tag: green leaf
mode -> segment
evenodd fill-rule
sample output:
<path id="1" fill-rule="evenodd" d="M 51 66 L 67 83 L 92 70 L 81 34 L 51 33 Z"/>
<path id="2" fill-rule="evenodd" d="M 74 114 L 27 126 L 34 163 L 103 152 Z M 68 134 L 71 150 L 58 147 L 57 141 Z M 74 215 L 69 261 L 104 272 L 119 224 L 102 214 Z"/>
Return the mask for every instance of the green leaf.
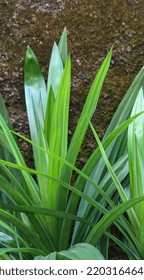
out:
<path id="1" fill-rule="evenodd" d="M 131 111 L 135 102 L 137 96 L 141 87 L 143 87 L 144 89 L 144 67 L 142 67 L 142 68 L 137 75 L 126 93 L 118 107 L 118 108 L 115 113 L 105 134 L 105 137 L 117 126 L 130 117 Z"/>
<path id="2" fill-rule="evenodd" d="M 8 113 L 6 108 L 1 94 L 0 95 L 0 113 L 6 122 L 10 130 L 11 128 L 12 130 L 12 126 L 9 119 Z"/>
<path id="3" fill-rule="evenodd" d="M 63 65 L 62 61 L 58 47 L 56 43 L 54 43 L 51 56 L 49 67 L 48 77 L 47 84 L 47 91 L 48 95 L 51 86 L 54 93 L 55 98 L 56 98 L 59 85 L 60 84 L 63 72 Z"/>
<path id="4" fill-rule="evenodd" d="M 68 125 L 69 105 L 70 91 L 71 69 L 71 65 L 70 56 L 68 56 L 68 57 L 63 74 L 61 80 L 60 84 L 58 88 L 57 96 L 55 101 L 51 123 L 51 131 L 49 141 L 49 148 L 51 153 L 54 153 L 60 157 L 65 159 L 67 152 L 68 130 Z M 58 189 L 59 185 L 52 181 L 48 183 L 47 194 L 47 199 L 48 197 L 47 204 L 48 208 L 55 209 L 58 197 Z M 62 161 L 59 161 L 53 158 L 54 157 L 49 157 L 49 162 L 48 175 L 59 179 L 61 175 L 61 172 L 63 165 Z M 53 237 L 56 233 L 55 228 L 57 221 L 54 222 L 54 221 L 50 219 L 49 222 L 49 229 L 51 230 Z M 61 200 L 61 204 L 65 203 Z"/>
<path id="5" fill-rule="evenodd" d="M 22 193 L 18 191 L 20 190 L 16 190 L 13 185 L 8 182 L 4 177 L 0 175 L 0 191 L 6 195 L 9 199 L 10 201 L 18 203 L 22 203 L 23 205 L 23 203 L 28 205 L 30 202 L 29 198 L 27 197 L 29 196 L 25 197 L 25 193 L 24 192 Z"/>
<path id="6" fill-rule="evenodd" d="M 11 223 L 15 226 L 20 230 L 22 236 L 26 236 L 25 237 L 30 243 L 31 244 L 35 247 L 37 248 L 38 247 L 44 250 L 45 252 L 45 247 L 35 233 L 36 232 L 31 232 L 30 228 L 17 218 L 13 215 L 1 209 L 0 210 L 0 215 L 1 219 L 5 221 L 6 219 L 6 221 Z"/>
<path id="7" fill-rule="evenodd" d="M 112 49 L 111 49 L 108 54 L 100 68 L 98 72 L 90 90 L 83 109 L 79 120 L 73 136 L 68 150 L 67 160 L 73 164 L 74 164 L 78 154 L 81 145 L 87 129 L 89 124 L 88 118 L 90 120 L 96 108 L 99 97 L 104 80 L 110 64 L 112 53 Z"/>
<path id="8" fill-rule="evenodd" d="M 25 214 L 30 213 L 30 214 L 50 216 L 56 217 L 69 219 L 81 221 L 82 223 L 91 224 L 90 222 L 80 217 L 80 219 L 77 215 L 69 214 L 71 213 L 66 213 L 61 211 L 49 209 L 47 208 L 43 208 L 31 206 L 19 205 L 10 204 L 6 204 L 0 203 L 0 207 L 3 209 L 14 210 L 12 211 L 19 212 L 24 212 Z"/>
<path id="9" fill-rule="evenodd" d="M 6 232 L 8 234 L 10 235 L 8 236 L 13 236 L 13 238 L 19 240 L 19 241 L 22 245 L 23 246 L 27 247 L 29 246 L 27 242 L 21 237 L 23 236 L 21 236 L 17 233 L 16 232 L 14 229 L 5 222 L 4 223 L 1 219 L 0 224 L 1 231 Z"/>
<path id="10" fill-rule="evenodd" d="M 128 134 L 128 152 L 130 171 L 130 184 L 131 196 L 132 198 L 137 197 L 144 195 L 144 154 L 143 150 L 144 144 L 144 113 L 139 116 L 139 118 L 135 119 L 133 123 L 129 125 Z M 144 93 L 142 89 L 143 88 L 141 88 L 135 102 L 131 115 L 132 116 L 142 111 L 144 111 Z M 139 206 L 138 204 L 136 208 L 138 210 Z"/>
<path id="11" fill-rule="evenodd" d="M 44 79 L 42 75 L 40 67 L 36 57 L 31 49 L 28 46 L 25 59 L 24 76 L 25 93 L 26 105 L 29 123 L 31 136 L 31 139 L 36 142 L 38 137 L 37 124 L 38 122 L 43 128 L 44 126 L 44 118 L 46 107 L 46 98 L 47 100 L 46 93 L 46 88 Z"/>
<path id="12" fill-rule="evenodd" d="M 144 89 L 144 66 L 139 72 L 130 86 L 128 90 L 124 96 L 117 109 L 108 127 L 104 136 L 104 138 L 108 136 L 111 131 L 113 131 L 114 128 L 130 117 L 133 106 L 137 97 L 139 91 L 141 87 Z M 109 156 L 109 159 L 112 165 L 121 155 L 125 155 L 124 154 L 127 149 L 127 131 L 123 134 L 121 134 L 121 135 L 110 148 L 108 152 Z"/>
<path id="13" fill-rule="evenodd" d="M 71 247 L 67 250 L 62 251 L 58 253 L 59 256 L 59 254 L 71 260 L 104 260 L 104 258 L 98 249 L 89 244 L 85 243 L 80 243 Z"/>
<path id="14" fill-rule="evenodd" d="M 67 60 L 60 84 L 58 90 L 57 96 L 54 107 L 52 121 L 51 127 L 50 146 L 50 151 L 55 154 L 60 156 L 63 158 L 65 158 L 67 151 L 68 125 L 69 107 L 70 93 L 71 73 L 71 64 L 70 55 Z"/>
<path id="15" fill-rule="evenodd" d="M 89 244 L 85 243 L 80 243 L 71 247 L 67 250 L 65 250 L 58 252 L 54 252 L 45 257 L 43 256 L 39 256 L 35 257 L 35 260 L 60 260 L 66 259 L 75 260 L 104 260 L 104 258 L 98 249 Z"/>
<path id="16" fill-rule="evenodd" d="M 47 103 L 46 110 L 45 118 L 44 123 L 44 134 L 47 140 L 48 144 L 49 147 L 50 144 L 50 140 L 52 128 L 52 123 L 53 113 L 54 109 L 55 101 L 54 93 L 52 87 L 50 87 Z"/>
<path id="17" fill-rule="evenodd" d="M 111 234 L 112 233 L 106 232 L 106 235 L 116 244 L 126 253 L 130 260 L 136 260 L 141 259 L 140 256 L 136 256 L 138 255 L 123 242 L 116 237 Z"/>
<path id="18" fill-rule="evenodd" d="M 96 140 L 101 151 L 103 158 L 108 169 L 110 174 L 111 174 L 112 179 L 116 187 L 120 197 L 123 202 L 127 201 L 128 199 L 124 190 L 115 173 L 116 172 L 114 172 L 109 160 L 108 159 L 106 154 L 100 141 L 98 136 L 91 123 L 90 124 L 90 125 Z M 137 230 L 139 229 L 139 222 L 137 218 L 133 209 L 130 209 L 128 212 L 129 217 L 134 228 Z"/>
<path id="19" fill-rule="evenodd" d="M 15 240 L 10 236 L 9 235 L 2 232 L 0 232 L 0 244 L 2 245 L 3 244 L 5 246 L 10 246 L 11 247 L 16 245 L 15 242 Z"/>
<path id="20" fill-rule="evenodd" d="M 73 136 L 69 147 L 68 150 L 66 160 L 72 164 L 74 165 L 81 146 L 83 140 L 87 130 L 89 122 L 88 121 L 88 117 L 90 120 L 96 108 L 99 97 L 104 80 L 110 64 L 112 53 L 112 49 L 111 49 L 108 54 L 99 70 L 93 83 L 90 90 L 83 109 L 79 120 Z M 71 178 L 71 175 L 72 171 L 66 166 L 64 166 L 61 179 L 65 181 L 65 182 L 69 182 Z M 66 191 L 61 192 L 60 190 L 59 195 L 59 201 L 63 201 L 63 206 L 62 203 L 57 206 L 62 210 L 65 206 L 67 199 L 68 195 Z M 61 228 L 61 223 L 60 226 Z"/>
<path id="21" fill-rule="evenodd" d="M 91 204 L 86 201 L 87 200 L 81 199 L 77 213 L 77 215 L 82 217 L 86 217 L 86 219 L 90 220 L 96 223 L 98 222 L 101 215 L 101 213 L 98 209 L 91 207 Z M 107 172 L 99 184 L 99 185 L 106 193 L 111 199 L 111 196 L 116 205 L 119 195 L 118 197 L 117 195 L 115 200 L 114 195 L 116 191 L 116 187 L 113 181 L 109 172 Z M 112 167 L 117 176 L 121 183 L 124 179 L 126 174 L 128 174 L 128 168 L 127 157 L 125 156 L 120 160 Z M 109 205 L 103 196 L 102 198 L 98 191 L 94 187 L 90 186 L 89 182 L 87 182 L 86 187 L 84 193 L 86 194 L 94 200 L 96 201 L 102 206 L 106 208 L 108 207 L 109 209 Z M 80 237 L 84 239 L 87 235 L 90 229 L 78 222 L 76 222 L 74 228 L 72 238 L 72 242 L 76 243 L 80 241 Z M 104 243 L 105 244 L 107 242 L 102 242 L 102 244 Z"/>
<path id="22" fill-rule="evenodd" d="M 52 252 L 54 253 L 51 253 L 47 256 L 46 257 L 42 256 L 41 255 L 34 258 L 34 260 L 56 260 L 57 253 L 56 252 Z"/>
<path id="23" fill-rule="evenodd" d="M 99 161 L 101 154 L 99 146 L 93 153 L 88 160 L 83 169 L 82 172 L 80 172 L 74 168 L 74 169 L 79 175 L 77 180 L 75 184 L 75 189 L 79 190 L 90 197 L 91 199 L 95 198 L 93 196 L 93 191 L 100 193 L 105 200 L 112 206 L 112 202 L 111 204 L 109 195 L 108 198 L 102 188 L 98 188 L 96 182 L 95 184 L 93 183 L 97 181 L 95 177 L 93 181 L 89 176 L 89 175 L 93 169 L 94 165 Z M 108 135 L 106 139 L 103 140 L 103 147 L 106 149 L 112 142 L 114 140 L 123 132 L 134 119 L 140 115 L 141 114 L 138 114 L 127 120 L 123 123 L 117 127 Z M 63 222 L 61 234 L 60 244 L 63 244 L 61 248 L 67 244 L 69 235 L 66 233 L 71 232 L 71 227 L 73 226 L 70 222 L 68 223 L 64 220 Z M 78 197 L 74 195 L 76 194 L 72 193 L 69 198 L 66 211 L 69 212 L 74 213 L 78 209 L 79 197 Z M 87 205 L 87 202 L 84 200 L 80 200 L 83 201 L 82 209 L 84 208 L 84 204 Z M 87 185 L 88 192 L 84 189 L 86 183 Z M 79 214 L 82 211 L 80 210 Z M 80 206 L 81 208 L 81 204 L 79 204 Z"/>
<path id="24" fill-rule="evenodd" d="M 65 27 L 62 34 L 59 42 L 58 47 L 60 53 L 61 59 L 62 57 L 63 65 L 65 66 L 68 54 L 67 45 L 67 31 L 66 27 Z"/>
<path id="25" fill-rule="evenodd" d="M 142 68 L 134 80 L 121 102 L 115 114 L 114 115 L 106 132 L 103 139 L 103 143 L 106 138 L 108 138 L 109 134 L 112 132 L 129 117 L 133 106 L 140 88 L 143 87 L 144 82 L 144 68 Z M 122 156 L 127 153 L 127 130 L 126 130 L 117 138 L 115 140 L 108 148 L 106 152 L 108 157 L 111 164 L 112 165 Z M 88 160 L 85 167 L 84 168 L 84 173 L 88 172 L 87 171 L 87 167 L 91 166 L 89 175 L 92 179 L 97 181 L 98 184 L 100 182 L 99 181 L 104 175 L 107 170 L 105 167 L 104 161 L 102 158 L 98 163 L 95 159 L 95 154 L 93 154 Z"/>
<path id="26" fill-rule="evenodd" d="M 144 113 L 142 113 L 132 124 L 130 124 L 128 131 L 128 156 L 129 160 L 130 178 L 130 190 L 131 198 L 135 198 L 144 195 L 144 141 Z M 142 202 L 134 206 L 135 211 L 140 224 L 139 232 L 138 234 L 141 245 L 141 251 L 144 258 L 144 214 L 143 216 L 144 210 L 144 202 Z M 139 112 L 143 111 L 144 112 L 144 88 L 141 87 L 138 94 L 131 113 L 132 116 Z"/>
<path id="27" fill-rule="evenodd" d="M 39 172 L 48 173 L 49 165 L 49 157 L 47 153 L 45 152 L 44 152 L 38 148 L 37 149 L 34 145 L 33 148 L 34 149 L 35 149 L 37 156 L 36 161 L 35 159 L 36 166 L 36 170 L 39 170 Z M 37 179 L 40 193 L 41 202 L 43 206 L 43 207 L 47 207 L 48 203 L 48 191 L 49 185 L 48 178 L 45 178 L 47 177 L 37 175 Z M 41 147 L 46 150 L 49 150 L 48 146 L 44 133 L 43 129 L 39 126 L 38 127 L 38 142 Z"/>
<path id="28" fill-rule="evenodd" d="M 0 256 L 6 253 L 16 253 L 20 252 L 25 253 L 29 253 L 33 255 L 44 254 L 44 251 L 38 249 L 27 247 L 27 248 L 25 247 L 23 248 L 0 248 Z"/>

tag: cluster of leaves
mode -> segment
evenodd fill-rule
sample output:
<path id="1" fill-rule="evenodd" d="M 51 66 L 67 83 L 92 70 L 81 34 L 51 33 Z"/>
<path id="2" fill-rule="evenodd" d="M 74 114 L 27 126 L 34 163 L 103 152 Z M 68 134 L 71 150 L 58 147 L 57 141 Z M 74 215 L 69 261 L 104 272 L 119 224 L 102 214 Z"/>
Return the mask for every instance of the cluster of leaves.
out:
<path id="1" fill-rule="evenodd" d="M 28 47 L 26 52 L 24 73 L 25 79 L 25 95 L 31 140 L 13 131 L 8 116 L 2 97 L 0 97 L 0 216 L 0 253 L 1 259 L 31 259 L 35 258 L 54 259 L 108 259 L 109 238 L 111 239 L 126 252 L 129 259 L 144 259 L 144 153 L 143 149 L 144 141 L 144 86 L 144 68 L 142 68 L 133 82 L 119 106 L 101 142 L 93 126 L 90 121 L 95 111 L 103 83 L 110 64 L 112 53 L 111 49 L 101 66 L 95 78 L 88 95 L 79 120 L 68 147 L 68 125 L 71 73 L 71 60 L 67 50 L 67 32 L 65 28 L 58 44 L 54 43 L 51 56 L 47 82 L 46 86 L 38 61 L 32 50 Z M 89 158 L 81 171 L 74 166 L 89 124 L 92 130 L 98 146 Z M 17 144 L 17 136 L 32 144 L 35 169 L 28 168 Z M 110 232 L 110 226 L 114 223 L 121 233 L 121 241 Z M 73 171 L 77 172 L 78 176 L 72 187 L 71 182 Z M 126 211 L 128 215 L 123 215 Z"/>

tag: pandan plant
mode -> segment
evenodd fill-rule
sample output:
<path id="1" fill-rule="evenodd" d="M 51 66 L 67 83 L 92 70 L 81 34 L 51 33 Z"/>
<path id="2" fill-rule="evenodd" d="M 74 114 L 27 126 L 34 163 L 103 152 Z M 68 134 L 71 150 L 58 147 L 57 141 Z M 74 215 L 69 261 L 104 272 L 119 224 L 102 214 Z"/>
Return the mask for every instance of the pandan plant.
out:
<path id="1" fill-rule="evenodd" d="M 68 132 L 69 110 L 71 75 L 71 59 L 67 49 L 67 31 L 65 27 L 58 44 L 54 43 L 50 60 L 47 82 L 46 86 L 37 58 L 29 46 L 27 49 L 25 59 L 24 76 L 25 98 L 31 139 L 15 132 L 10 123 L 7 111 L 1 95 L 0 99 L 0 219 L 0 259 L 108 259 L 109 240 L 111 239 L 126 252 L 129 259 L 144 259 L 144 221 L 143 217 L 144 197 L 144 154 L 143 150 L 144 132 L 144 77 L 144 68 L 141 69 L 120 104 L 102 140 L 100 140 L 91 122 L 92 117 L 96 109 L 102 86 L 110 64 L 112 53 L 112 48 L 104 60 L 97 74 L 91 87 L 70 143 L 68 145 Z M 98 145 L 80 171 L 75 165 L 84 137 L 90 125 Z M 32 146 L 35 169 L 27 166 L 17 143 L 18 136 L 27 142 Z M 121 233 L 122 240 L 115 236 L 109 229 L 113 223 Z M 72 186 L 71 179 L 74 170 L 78 175 Z"/>

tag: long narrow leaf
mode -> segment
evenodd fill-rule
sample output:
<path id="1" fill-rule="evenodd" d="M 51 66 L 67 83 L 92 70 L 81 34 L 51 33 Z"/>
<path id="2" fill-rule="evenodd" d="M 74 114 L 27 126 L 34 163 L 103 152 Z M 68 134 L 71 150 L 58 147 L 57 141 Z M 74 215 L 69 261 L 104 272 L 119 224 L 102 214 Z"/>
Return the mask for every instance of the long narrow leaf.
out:
<path id="1" fill-rule="evenodd" d="M 112 168 L 112 167 L 108 159 L 106 154 L 100 141 L 98 136 L 91 123 L 90 124 L 90 125 L 96 140 L 98 144 L 100 149 L 106 165 L 110 173 L 114 183 L 116 187 L 122 201 L 124 202 L 128 200 L 128 199 L 125 192 L 116 175 Z M 138 220 L 133 209 L 130 209 L 128 212 L 128 214 L 132 224 L 136 231 L 138 231 L 140 225 Z"/>
<path id="2" fill-rule="evenodd" d="M 131 198 L 135 198 L 144 195 L 144 149 L 143 151 L 144 143 L 144 114 L 143 114 L 131 124 L 130 125 L 128 131 L 128 156 L 129 160 L 130 176 L 130 190 Z M 134 206 L 136 214 L 140 224 L 139 235 L 139 237 L 141 245 L 141 250 L 144 258 L 144 214 L 143 216 L 144 210 L 144 202 L 142 202 Z M 133 115 L 141 111 L 144 111 L 144 88 L 141 87 L 140 89 L 134 105 L 133 108 L 131 115 Z"/>
<path id="3" fill-rule="evenodd" d="M 115 207 L 110 211 L 104 215 L 102 219 L 98 222 L 87 237 L 85 242 L 87 242 L 95 246 L 99 239 L 104 233 L 107 228 L 121 215 L 131 207 L 138 203 L 142 201 L 144 201 L 144 196 L 139 198 L 133 199 L 129 201 L 124 202 L 119 205 Z"/>
<path id="4" fill-rule="evenodd" d="M 93 83 L 89 93 L 85 104 L 83 110 L 71 141 L 68 151 L 67 160 L 73 164 L 75 163 L 78 153 L 84 137 L 89 124 L 88 121 L 87 117 L 88 115 L 90 120 L 96 108 L 99 97 L 104 80 L 110 64 L 112 53 L 112 49 L 111 49 L 108 54 L 99 70 Z M 69 174 L 65 174 L 67 179 L 69 180 Z"/>
<path id="5" fill-rule="evenodd" d="M 9 213 L 1 209 L 0 210 L 0 216 L 2 220 L 6 220 L 16 226 L 21 232 L 21 234 L 23 234 L 32 245 L 37 248 L 37 247 L 41 248 L 45 250 L 45 247 L 40 240 L 41 239 L 38 239 L 34 232 L 30 232 L 32 231 L 27 227 L 29 226 L 24 225 L 24 223 L 20 221 L 20 220 Z"/>
<path id="6" fill-rule="evenodd" d="M 31 137 L 36 143 L 37 141 L 38 134 L 37 129 L 37 123 L 39 122 L 43 128 L 44 124 L 44 118 L 46 106 L 46 99 L 47 101 L 46 92 L 46 88 L 44 79 L 42 75 L 40 67 L 36 57 L 30 47 L 28 47 L 27 50 L 25 60 L 24 78 L 25 82 L 25 95 L 27 111 L 28 116 L 31 135 Z"/>
<path id="7" fill-rule="evenodd" d="M 81 190 L 79 191 L 84 191 L 85 184 L 87 181 L 89 193 L 85 192 L 85 194 L 89 195 L 92 199 L 94 197 L 92 196 L 94 188 L 93 189 L 94 184 L 92 184 L 92 181 L 89 176 L 93 168 L 100 158 L 101 154 L 99 147 L 93 152 L 93 153 L 89 159 L 88 160 L 81 173 L 74 169 L 79 175 L 77 180 L 75 184 L 75 188 Z M 112 131 L 103 142 L 103 147 L 106 149 L 112 142 L 114 140 L 125 130 L 132 121 L 140 115 L 141 114 L 138 114 L 127 120 Z M 68 237 L 67 232 L 72 230 L 71 229 L 72 225 L 73 224 L 67 223 L 64 219 L 62 227 L 60 243 L 63 248 L 63 242 L 66 244 L 68 241 Z M 72 193 L 69 199 L 67 207 L 67 211 L 73 213 L 75 213 L 76 209 L 78 208 L 79 198 L 77 197 Z M 97 189 L 99 193 L 101 193 L 104 199 L 105 198 L 106 198 L 102 189 L 100 190 Z M 81 174 L 85 174 L 84 176 Z M 110 205 L 112 205 L 111 202 Z M 96 177 L 95 180 L 96 182 Z M 64 238 L 62 237 L 65 236 Z"/>
<path id="8" fill-rule="evenodd" d="M 59 85 L 62 77 L 63 71 L 63 65 L 62 61 L 58 47 L 56 43 L 54 43 L 51 56 L 49 68 L 47 84 L 47 91 L 48 95 L 51 86 L 54 93 L 55 98 L 56 98 Z"/>
<path id="9" fill-rule="evenodd" d="M 4 132 L 5 136 L 9 143 L 12 151 L 12 153 L 17 163 L 21 165 L 26 166 L 25 162 L 17 144 L 13 136 L 9 130 L 9 129 L 6 124 L 2 116 L 0 114 L 0 124 Z M 24 186 L 27 192 L 31 197 L 35 203 L 39 205 L 41 204 L 40 201 L 36 187 L 36 184 L 33 179 L 30 175 L 31 174 L 26 173 L 22 171 L 22 174 L 24 178 L 26 183 L 25 186 Z"/>
<path id="10" fill-rule="evenodd" d="M 65 27 L 62 34 L 59 42 L 58 47 L 63 63 L 64 67 L 65 66 L 68 54 L 67 41 L 67 31 L 66 27 Z"/>

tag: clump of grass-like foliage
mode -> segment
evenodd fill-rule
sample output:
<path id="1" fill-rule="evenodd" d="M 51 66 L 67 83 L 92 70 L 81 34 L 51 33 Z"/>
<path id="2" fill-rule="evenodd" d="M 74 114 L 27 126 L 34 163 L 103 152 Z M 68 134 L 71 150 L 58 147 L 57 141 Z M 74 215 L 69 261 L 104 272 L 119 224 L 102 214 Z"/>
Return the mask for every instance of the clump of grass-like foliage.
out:
<path id="1" fill-rule="evenodd" d="M 26 53 L 24 75 L 26 108 L 28 116 L 31 140 L 13 131 L 8 116 L 2 97 L 0 95 L 0 259 L 98 259 L 108 259 L 109 238 L 111 239 L 126 252 L 129 259 L 144 259 L 144 142 L 144 68 L 141 69 L 120 104 L 102 140 L 100 140 L 91 122 L 92 117 L 95 111 L 104 80 L 110 65 L 112 49 L 108 53 L 99 70 L 89 91 L 85 104 L 69 145 L 68 144 L 68 124 L 71 76 L 71 60 L 67 50 L 67 32 L 65 28 L 58 45 L 54 43 L 51 56 L 46 86 L 38 61 L 32 50 L 28 47 Z M 89 124 L 99 147 L 92 153 L 82 170 L 75 167 L 75 163 Z M 20 137 L 32 145 L 35 169 L 28 168 L 17 144 L 17 137 Z M 110 232 L 110 226 L 114 223 L 121 233 L 122 239 L 119 239 Z M 73 171 L 77 172 L 78 176 L 73 187 L 70 183 Z M 123 215 L 126 211 L 128 215 Z"/>

